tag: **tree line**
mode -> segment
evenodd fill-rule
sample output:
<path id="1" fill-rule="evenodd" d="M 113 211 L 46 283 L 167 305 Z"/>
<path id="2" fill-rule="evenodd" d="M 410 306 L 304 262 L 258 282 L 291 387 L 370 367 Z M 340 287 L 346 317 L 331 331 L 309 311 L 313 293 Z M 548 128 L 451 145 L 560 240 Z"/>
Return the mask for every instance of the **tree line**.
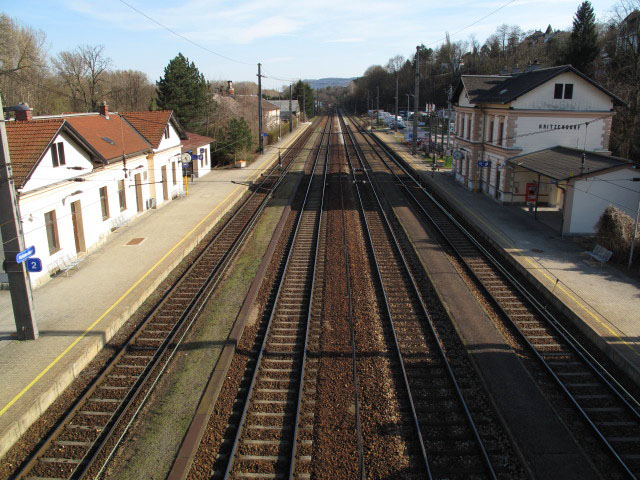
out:
<path id="1" fill-rule="evenodd" d="M 638 42 L 640 35 L 640 0 L 620 0 L 612 10 L 610 18 L 598 22 L 590 2 L 584 1 L 578 6 L 570 31 L 554 30 L 550 24 L 544 31 L 524 31 L 517 25 L 502 25 L 481 44 L 473 35 L 468 40 L 452 41 L 447 33 L 444 43 L 433 49 L 421 45 L 408 58 L 398 55 L 391 58 L 385 64 L 370 66 L 360 78 L 344 89 L 329 89 L 320 94 L 352 111 L 362 112 L 379 104 L 380 109 L 394 111 L 397 84 L 400 110 L 407 110 L 407 94 L 414 94 L 416 54 L 419 56 L 421 110 L 429 103 L 439 108 L 447 108 L 449 91 L 457 85 L 462 74 L 498 74 L 502 69 L 523 71 L 532 64 L 542 67 L 570 64 L 602 85 L 627 103 L 629 107 L 617 107 L 612 130 L 611 148 L 616 155 L 640 161 L 640 50 Z M 413 100 L 410 96 L 410 110 L 413 110 Z"/>

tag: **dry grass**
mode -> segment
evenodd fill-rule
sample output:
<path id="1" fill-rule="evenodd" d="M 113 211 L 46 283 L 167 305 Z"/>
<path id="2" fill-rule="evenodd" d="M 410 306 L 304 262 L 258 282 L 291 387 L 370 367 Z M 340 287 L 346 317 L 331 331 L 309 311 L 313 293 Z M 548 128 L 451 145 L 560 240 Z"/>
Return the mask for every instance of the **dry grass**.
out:
<path id="1" fill-rule="evenodd" d="M 610 205 L 604 212 L 600 218 L 596 226 L 597 232 L 596 238 L 599 244 L 612 251 L 613 255 L 612 260 L 621 263 L 626 263 L 629 257 L 635 224 L 635 220 L 622 211 Z M 634 248 L 634 254 L 633 263 L 638 265 L 640 256 L 640 248 Z M 640 236 L 636 235 L 636 247 L 639 247 Z"/>

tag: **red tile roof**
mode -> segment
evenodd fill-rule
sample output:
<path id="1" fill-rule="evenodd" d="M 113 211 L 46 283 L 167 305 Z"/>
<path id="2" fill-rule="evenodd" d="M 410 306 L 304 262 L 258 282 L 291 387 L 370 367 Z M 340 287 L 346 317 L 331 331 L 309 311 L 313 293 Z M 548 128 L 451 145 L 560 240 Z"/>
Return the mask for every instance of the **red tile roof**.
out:
<path id="1" fill-rule="evenodd" d="M 97 114 L 81 115 L 64 117 L 78 132 L 91 145 L 108 161 L 119 160 L 124 155 L 129 156 L 142 153 L 151 150 L 151 145 L 133 128 L 117 114 L 109 112 L 109 118 Z"/>
<path id="2" fill-rule="evenodd" d="M 49 145 L 63 126 L 65 120 L 61 119 L 50 119 L 52 120 L 20 121 L 5 122 L 7 133 L 9 150 L 14 180 L 16 188 L 22 188 L 38 161 L 45 152 Z"/>
<path id="3" fill-rule="evenodd" d="M 165 128 L 171 117 L 173 112 L 170 110 L 164 110 L 162 111 L 132 112 L 124 112 L 120 114 L 155 148 L 158 148 L 163 137 Z"/>
<path id="4" fill-rule="evenodd" d="M 214 139 L 209 137 L 203 136 L 190 132 L 186 132 L 188 139 L 182 141 L 182 153 L 188 152 L 190 150 L 204 146 L 211 143 L 215 141 Z"/>

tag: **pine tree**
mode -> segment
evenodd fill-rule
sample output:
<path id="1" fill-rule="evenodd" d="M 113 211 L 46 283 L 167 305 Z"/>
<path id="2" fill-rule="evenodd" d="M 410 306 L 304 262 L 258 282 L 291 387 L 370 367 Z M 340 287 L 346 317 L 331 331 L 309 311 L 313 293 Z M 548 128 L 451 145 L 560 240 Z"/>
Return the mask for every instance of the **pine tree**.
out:
<path id="1" fill-rule="evenodd" d="M 312 116 L 313 112 L 314 93 L 313 90 L 309 84 L 300 80 L 296 84 L 294 88 L 294 94 L 295 98 L 297 98 L 300 111 L 305 111 L 305 118 L 307 119 Z M 303 106 L 303 98 L 306 104 L 307 105 Z M 302 120 L 303 116 L 299 118 Z"/>
<path id="2" fill-rule="evenodd" d="M 565 58 L 565 63 L 571 64 L 578 70 L 586 74 L 590 73 L 591 67 L 593 62 L 598 56 L 600 49 L 598 45 L 598 36 L 596 28 L 594 11 L 589 1 L 584 1 L 579 7 L 574 18 L 572 32 L 567 47 Z"/>
<path id="3" fill-rule="evenodd" d="M 180 53 L 164 68 L 164 76 L 157 83 L 157 104 L 160 109 L 173 110 L 179 122 L 188 130 L 197 129 L 206 114 L 207 100 L 207 82 L 194 64 Z"/>

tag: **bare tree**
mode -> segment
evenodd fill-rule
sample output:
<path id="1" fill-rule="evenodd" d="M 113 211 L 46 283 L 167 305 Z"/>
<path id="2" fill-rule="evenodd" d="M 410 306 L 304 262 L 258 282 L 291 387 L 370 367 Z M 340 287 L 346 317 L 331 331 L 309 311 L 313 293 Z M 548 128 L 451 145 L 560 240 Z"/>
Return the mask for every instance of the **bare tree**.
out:
<path id="1" fill-rule="evenodd" d="M 65 86 L 70 90 L 74 108 L 81 106 L 87 111 L 95 111 L 99 103 L 99 96 L 103 94 L 102 88 L 105 78 L 105 73 L 112 61 L 104 55 L 104 46 L 81 45 L 73 51 L 65 51 L 58 54 L 52 61 L 54 68 Z"/>
<path id="2" fill-rule="evenodd" d="M 46 58 L 45 44 L 46 38 L 44 33 L 27 26 L 22 25 L 17 21 L 4 14 L 0 14 L 0 86 L 6 106 L 20 102 L 27 102 L 31 104 L 43 102 L 45 96 L 51 96 L 43 86 L 48 75 L 48 70 Z"/>
<path id="3" fill-rule="evenodd" d="M 138 111 L 147 110 L 152 101 L 155 96 L 155 87 L 149 80 L 147 76 L 144 72 L 133 70 L 117 70 L 113 72 L 107 72 L 105 82 L 108 92 L 107 96 L 109 104 L 114 111 Z"/>
<path id="4" fill-rule="evenodd" d="M 394 122 L 395 126 L 395 130 L 397 134 L 398 128 L 398 123 L 397 116 L 398 118 L 399 90 L 399 74 L 406 60 L 401 55 L 397 55 L 391 58 L 390 58 L 386 66 L 387 71 L 395 76 L 395 115 L 396 117 Z"/>

